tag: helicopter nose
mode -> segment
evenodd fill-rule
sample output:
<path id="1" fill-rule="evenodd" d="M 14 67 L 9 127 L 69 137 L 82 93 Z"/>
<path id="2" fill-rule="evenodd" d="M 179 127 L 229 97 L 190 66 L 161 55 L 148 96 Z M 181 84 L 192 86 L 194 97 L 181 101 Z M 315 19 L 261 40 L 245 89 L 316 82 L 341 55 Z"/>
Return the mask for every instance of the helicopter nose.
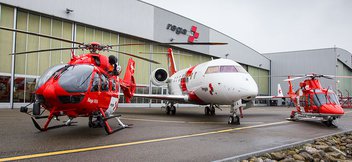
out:
<path id="1" fill-rule="evenodd" d="M 43 97 L 44 97 L 46 102 L 52 103 L 52 104 L 57 102 L 57 100 L 55 90 L 56 89 L 54 85 L 49 85 L 44 89 L 43 93 Z"/>
<path id="2" fill-rule="evenodd" d="M 340 105 L 338 105 L 324 104 L 326 105 L 322 105 L 320 109 L 320 113 L 325 114 L 333 114 L 340 115 L 338 114 L 343 115 L 344 113 L 344 111 Z"/>

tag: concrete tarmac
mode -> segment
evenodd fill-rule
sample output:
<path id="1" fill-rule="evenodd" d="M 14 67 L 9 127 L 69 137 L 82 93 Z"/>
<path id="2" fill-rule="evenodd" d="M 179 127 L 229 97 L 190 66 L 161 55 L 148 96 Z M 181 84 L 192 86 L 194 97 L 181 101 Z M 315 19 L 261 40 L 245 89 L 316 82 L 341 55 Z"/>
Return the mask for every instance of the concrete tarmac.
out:
<path id="1" fill-rule="evenodd" d="M 66 127 L 40 132 L 35 128 L 29 116 L 19 112 L 19 110 L 0 109 L 0 122 L 1 128 L 0 137 L 0 161 L 9 160 L 42 161 L 164 161 L 213 161 L 283 145 L 334 133 L 352 130 L 352 109 L 345 109 L 346 114 L 339 120 L 338 128 L 329 128 L 317 121 L 310 120 L 293 122 L 285 120 L 293 108 L 281 107 L 276 108 L 270 107 L 257 107 L 244 110 L 244 116 L 241 120 L 241 125 L 227 125 L 229 112 L 228 108 L 221 111 L 217 109 L 216 116 L 205 116 L 203 108 L 179 108 L 175 116 L 166 115 L 160 108 L 119 108 L 117 113 L 122 114 L 122 122 L 129 124 L 133 124 L 133 128 L 128 128 L 107 136 L 103 128 L 88 128 L 88 118 L 78 118 L 74 120 L 78 122 L 76 126 Z M 60 122 L 54 121 L 51 125 L 60 124 L 67 118 L 62 118 Z M 116 124 L 111 120 L 110 124 Z"/>

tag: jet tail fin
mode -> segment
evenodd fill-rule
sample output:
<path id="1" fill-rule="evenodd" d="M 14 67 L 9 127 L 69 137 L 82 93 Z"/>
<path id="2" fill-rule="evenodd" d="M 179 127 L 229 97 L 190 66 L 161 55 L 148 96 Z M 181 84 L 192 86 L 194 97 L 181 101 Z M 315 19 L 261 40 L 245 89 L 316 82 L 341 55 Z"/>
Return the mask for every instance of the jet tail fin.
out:
<path id="1" fill-rule="evenodd" d="M 279 83 L 278 85 L 277 89 L 278 87 L 277 92 L 278 92 L 277 97 L 284 97 L 281 86 Z"/>
<path id="2" fill-rule="evenodd" d="M 292 83 L 290 79 L 291 79 L 291 76 L 288 76 L 288 79 L 289 89 L 287 94 L 292 98 L 296 97 L 296 94 L 293 90 L 293 88 Z"/>
<path id="3" fill-rule="evenodd" d="M 121 79 L 121 88 L 124 94 L 125 99 L 127 103 L 130 103 L 132 97 L 135 92 L 136 88 L 136 85 L 134 77 L 135 67 L 135 62 L 131 57 L 128 62 L 128 64 L 126 68 L 125 76 L 124 77 L 122 81 Z"/>
<path id="4" fill-rule="evenodd" d="M 176 65 L 175 62 L 172 48 L 168 48 L 168 62 L 169 72 L 169 76 L 170 76 L 176 73 L 177 71 Z"/>

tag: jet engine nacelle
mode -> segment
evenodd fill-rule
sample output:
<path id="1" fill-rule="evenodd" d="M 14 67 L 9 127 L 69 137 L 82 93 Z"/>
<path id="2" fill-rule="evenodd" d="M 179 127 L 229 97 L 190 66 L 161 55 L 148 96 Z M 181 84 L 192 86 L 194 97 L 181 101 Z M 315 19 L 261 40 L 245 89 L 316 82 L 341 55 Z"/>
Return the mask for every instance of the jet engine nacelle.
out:
<path id="1" fill-rule="evenodd" d="M 165 84 L 168 78 L 168 73 L 165 69 L 161 68 L 158 68 L 154 70 L 151 74 L 151 75 L 150 79 L 153 84 L 157 86 L 161 86 Z"/>

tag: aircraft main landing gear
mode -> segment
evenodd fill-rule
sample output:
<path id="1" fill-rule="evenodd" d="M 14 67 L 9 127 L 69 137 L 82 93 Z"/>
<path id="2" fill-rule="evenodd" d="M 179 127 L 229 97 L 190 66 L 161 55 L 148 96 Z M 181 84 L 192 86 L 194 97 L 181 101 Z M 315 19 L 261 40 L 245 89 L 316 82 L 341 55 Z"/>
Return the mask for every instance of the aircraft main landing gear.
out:
<path id="1" fill-rule="evenodd" d="M 214 116 L 215 114 L 215 109 L 214 105 L 210 105 L 210 107 L 208 106 L 205 107 L 204 112 L 205 110 L 205 115 L 208 116 Z"/>
<path id="2" fill-rule="evenodd" d="M 174 103 L 166 103 L 166 114 L 168 115 L 172 114 L 170 115 L 175 115 L 176 113 L 176 106 L 175 108 Z"/>

